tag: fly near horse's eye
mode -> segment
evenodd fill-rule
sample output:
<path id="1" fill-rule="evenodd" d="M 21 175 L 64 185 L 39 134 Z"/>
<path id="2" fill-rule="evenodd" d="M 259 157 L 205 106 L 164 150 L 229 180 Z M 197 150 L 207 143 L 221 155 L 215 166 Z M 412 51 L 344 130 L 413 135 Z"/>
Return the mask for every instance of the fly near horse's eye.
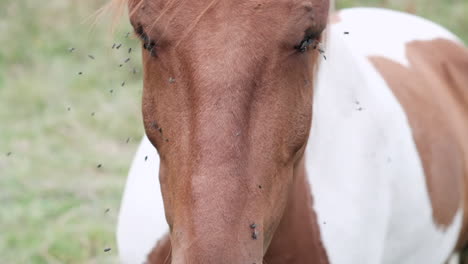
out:
<path id="1" fill-rule="evenodd" d="M 304 38 L 300 43 L 300 44 L 294 47 L 297 50 L 302 53 L 303 53 L 308 50 L 308 48 L 312 45 L 314 45 L 314 49 L 317 42 L 319 42 L 320 34 L 316 34 L 312 33 L 313 34 L 307 34 Z"/>

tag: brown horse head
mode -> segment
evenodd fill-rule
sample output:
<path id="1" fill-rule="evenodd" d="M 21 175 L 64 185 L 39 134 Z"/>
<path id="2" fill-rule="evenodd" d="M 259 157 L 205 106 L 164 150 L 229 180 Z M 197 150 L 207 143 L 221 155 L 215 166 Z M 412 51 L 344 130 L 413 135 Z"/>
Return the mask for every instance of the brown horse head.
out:
<path id="1" fill-rule="evenodd" d="M 143 113 L 146 132 L 152 143 L 157 149 L 161 160 L 159 174 L 172 247 L 172 263 L 260 263 L 282 218 L 294 185 L 296 171 L 301 161 L 309 133 L 312 111 L 313 76 L 319 58 L 316 46 L 326 25 L 329 6 L 329 0 L 235 0 L 129 0 L 131 23 L 143 43 L 144 79 Z"/>

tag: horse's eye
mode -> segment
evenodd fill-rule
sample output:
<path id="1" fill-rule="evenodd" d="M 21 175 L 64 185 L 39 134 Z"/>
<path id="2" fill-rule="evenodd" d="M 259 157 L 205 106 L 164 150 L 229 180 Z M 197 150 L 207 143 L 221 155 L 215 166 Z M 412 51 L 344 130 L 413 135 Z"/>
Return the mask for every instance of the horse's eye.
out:
<path id="1" fill-rule="evenodd" d="M 157 45 L 155 41 L 151 39 L 145 31 L 144 31 L 142 26 L 141 25 L 137 25 L 139 26 L 135 28 L 135 32 L 141 40 L 143 44 L 143 48 L 151 53 L 152 56 L 156 56 L 156 52 L 155 49 Z"/>
<path id="2" fill-rule="evenodd" d="M 304 38 L 300 43 L 300 44 L 294 47 L 297 50 L 302 53 L 303 53 L 308 50 L 309 46 L 313 46 L 313 49 L 315 49 L 317 45 L 317 43 L 319 43 L 320 34 L 316 34 L 314 33 L 312 34 L 307 34 Z"/>

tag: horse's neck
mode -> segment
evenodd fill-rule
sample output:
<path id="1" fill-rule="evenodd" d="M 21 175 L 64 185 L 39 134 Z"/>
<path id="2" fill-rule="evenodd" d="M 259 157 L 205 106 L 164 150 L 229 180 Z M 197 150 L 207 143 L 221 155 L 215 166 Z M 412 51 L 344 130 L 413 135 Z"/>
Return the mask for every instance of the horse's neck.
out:
<path id="1" fill-rule="evenodd" d="M 272 240 L 265 258 L 266 263 L 272 264 L 289 263 L 315 263 L 319 264 L 326 263 L 326 254 L 323 246 L 320 240 L 320 233 L 316 215 L 313 210 L 313 199 L 311 195 L 305 169 L 304 157 L 296 167 L 294 171 L 294 182 L 290 190 L 289 195 L 288 203 L 282 218 Z"/>

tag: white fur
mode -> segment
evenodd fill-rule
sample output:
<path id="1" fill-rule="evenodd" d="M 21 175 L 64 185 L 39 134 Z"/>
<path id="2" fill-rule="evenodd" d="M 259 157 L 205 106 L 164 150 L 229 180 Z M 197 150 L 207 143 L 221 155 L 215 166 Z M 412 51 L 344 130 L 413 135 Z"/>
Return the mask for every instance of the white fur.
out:
<path id="1" fill-rule="evenodd" d="M 144 262 L 156 243 L 168 230 L 158 178 L 159 172 L 159 158 L 155 149 L 148 139 L 144 137 L 136 154 L 131 167 L 127 181 L 120 209 L 119 219 L 117 233 L 117 239 L 121 263 L 128 264 L 140 264 Z"/>
<path id="2" fill-rule="evenodd" d="M 341 22 L 331 27 L 326 53 L 328 60 L 321 64 L 314 99 L 314 114 L 311 134 L 306 154 L 307 161 L 306 165 L 314 198 L 314 207 L 318 215 L 322 238 L 331 262 L 335 264 L 442 264 L 450 255 L 461 227 L 462 211 L 458 212 L 451 226 L 445 230 L 435 227 L 422 167 L 404 111 L 382 78 L 367 60 L 368 55 L 384 56 L 408 66 L 404 50 L 405 43 L 412 40 L 425 40 L 441 37 L 457 40 L 452 34 L 431 22 L 407 14 L 377 9 L 351 9 L 340 12 Z M 122 203 L 117 234 L 121 261 L 126 264 L 141 263 L 157 241 L 167 230 L 160 191 L 157 180 L 159 160 L 153 147 L 145 136 L 135 157 L 128 179 Z M 344 35 L 343 31 L 349 31 L 350 35 Z M 149 157 L 145 163 L 145 156 Z"/>
<path id="3" fill-rule="evenodd" d="M 415 263 L 445 263 L 453 249 L 461 227 L 462 211 L 458 212 L 452 225 L 446 230 L 439 229 L 434 223 L 423 170 L 405 113 L 390 89 L 367 59 L 369 55 L 383 56 L 406 65 L 405 44 L 413 40 L 430 40 L 438 37 L 456 39 L 452 34 L 428 21 L 413 16 L 391 11 L 375 9 L 353 9 L 340 12 L 341 23 L 332 26 L 327 54 L 329 60 L 322 63 L 314 99 L 314 112 L 312 129 L 307 150 L 307 168 L 315 201 L 315 206 L 321 225 L 322 236 L 331 262 L 335 264 L 364 263 L 410 264 Z M 360 106 L 363 111 L 356 111 Z"/>
<path id="4" fill-rule="evenodd" d="M 342 30 L 350 32 L 345 41 L 352 47 L 352 52 L 363 56 L 374 55 L 380 55 L 389 58 L 402 64 L 408 66 L 409 63 L 406 57 L 405 44 L 411 41 L 418 40 L 431 40 L 435 38 L 443 38 L 452 40 L 457 42 L 461 42 L 456 36 L 439 25 L 423 18 L 401 12 L 374 8 L 353 8 L 339 12 L 339 16 L 342 20 L 337 24 L 332 26 L 337 30 Z"/>

